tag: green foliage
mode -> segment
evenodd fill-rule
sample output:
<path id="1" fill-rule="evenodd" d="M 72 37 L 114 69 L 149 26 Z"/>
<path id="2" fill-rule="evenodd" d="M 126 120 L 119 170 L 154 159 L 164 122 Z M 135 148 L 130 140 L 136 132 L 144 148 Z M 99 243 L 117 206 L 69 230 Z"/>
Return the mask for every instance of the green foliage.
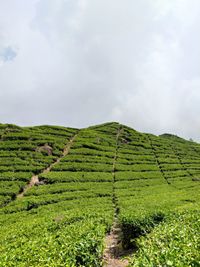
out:
<path id="1" fill-rule="evenodd" d="M 0 266 L 17 266 L 21 267 L 32 266 L 61 266 L 70 267 L 83 266 L 87 267 L 102 266 L 102 255 L 104 247 L 104 238 L 111 228 L 115 210 L 116 210 L 123 234 L 122 240 L 124 248 L 133 248 L 138 251 L 130 258 L 130 266 L 199 266 L 199 240 L 200 174 L 200 145 L 174 136 L 166 135 L 159 137 L 153 135 L 139 133 L 131 128 L 114 123 L 108 123 L 79 130 L 68 154 L 64 156 L 63 151 L 72 136 L 77 133 L 77 129 L 53 126 L 21 127 L 13 125 L 6 125 L 0 124 Z M 39 184 L 28 189 L 22 198 L 16 198 L 19 193 L 35 174 L 39 174 Z M 51 165 L 47 172 L 42 171 Z M 44 150 L 45 146 L 51 151 Z"/>
<path id="2" fill-rule="evenodd" d="M 200 253 L 199 255 L 200 247 L 200 215 L 199 211 L 187 212 L 189 211 L 179 214 L 173 214 L 169 216 L 165 221 L 156 227 L 151 233 L 144 237 L 139 238 L 137 241 L 137 246 L 140 248 L 134 256 L 130 265 L 135 267 L 158 266 L 172 266 L 176 267 L 189 266 L 195 267 L 200 266 Z"/>
<path id="3" fill-rule="evenodd" d="M 43 174 L 42 174 L 39 176 L 41 180 L 45 180 L 49 183 L 62 182 L 100 182 L 108 181 L 112 182 L 113 178 L 112 174 L 107 172 L 80 172 L 78 171 L 74 172 L 63 171 L 54 172 L 56 171 L 51 171 L 51 172 Z"/>
<path id="4" fill-rule="evenodd" d="M 55 165 L 52 169 L 54 171 L 79 171 L 88 172 L 92 171 L 96 172 L 111 172 L 113 168 L 113 166 L 108 164 L 94 163 L 82 162 L 84 163 L 74 162 L 70 163 L 66 162 L 67 163 L 59 163 Z"/>

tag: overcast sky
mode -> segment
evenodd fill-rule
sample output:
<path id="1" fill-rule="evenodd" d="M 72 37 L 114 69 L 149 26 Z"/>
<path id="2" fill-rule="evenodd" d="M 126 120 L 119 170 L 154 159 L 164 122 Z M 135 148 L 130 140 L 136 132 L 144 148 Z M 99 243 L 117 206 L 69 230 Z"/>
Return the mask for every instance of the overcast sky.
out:
<path id="1" fill-rule="evenodd" d="M 158 134 L 166 132 L 174 133 L 189 138 L 200 140 L 200 0 L 194 0 L 24 0 L 0 0 L 0 122 L 25 125 L 52 124 L 77 127 L 83 127 L 109 121 L 117 121 L 130 126 L 140 131 Z"/>

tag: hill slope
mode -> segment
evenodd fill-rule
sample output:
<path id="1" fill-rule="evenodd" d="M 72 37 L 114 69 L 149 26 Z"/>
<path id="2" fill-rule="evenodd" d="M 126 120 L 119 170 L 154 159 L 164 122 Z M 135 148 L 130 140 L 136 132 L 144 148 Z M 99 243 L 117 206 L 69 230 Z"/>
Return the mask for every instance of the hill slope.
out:
<path id="1" fill-rule="evenodd" d="M 129 260 L 130 266 L 200 266 L 199 251 L 199 243 L 200 161 L 200 145 L 171 135 L 164 135 L 159 137 L 149 134 L 140 133 L 126 126 L 115 123 L 107 123 L 83 129 L 77 129 L 53 126 L 21 127 L 10 125 L 0 124 L 0 247 L 0 266 L 102 266 L 102 261 L 107 267 L 111 257 L 118 256 L 126 250 L 134 251 Z M 112 237 L 111 248 L 107 243 L 105 237 L 110 231 Z"/>

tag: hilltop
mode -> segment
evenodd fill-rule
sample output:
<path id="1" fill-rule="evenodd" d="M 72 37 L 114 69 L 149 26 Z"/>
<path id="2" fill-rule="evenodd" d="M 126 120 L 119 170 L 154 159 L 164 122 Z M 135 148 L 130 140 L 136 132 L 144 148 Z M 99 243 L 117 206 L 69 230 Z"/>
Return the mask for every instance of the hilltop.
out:
<path id="1" fill-rule="evenodd" d="M 200 266 L 199 248 L 200 240 L 199 234 L 200 228 L 199 217 L 200 197 L 200 144 L 188 141 L 171 134 L 166 134 L 159 136 L 139 132 L 131 128 L 116 122 L 112 122 L 81 129 L 56 126 L 47 126 L 21 127 L 10 124 L 0 124 L 0 266 L 63 266 L 67 267 L 84 266 L 187 266 Z"/>

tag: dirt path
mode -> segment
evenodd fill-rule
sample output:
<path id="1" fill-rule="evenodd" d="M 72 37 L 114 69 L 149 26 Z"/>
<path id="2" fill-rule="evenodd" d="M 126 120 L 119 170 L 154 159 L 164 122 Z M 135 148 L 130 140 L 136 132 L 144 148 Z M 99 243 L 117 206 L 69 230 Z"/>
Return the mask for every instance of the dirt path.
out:
<path id="1" fill-rule="evenodd" d="M 24 188 L 22 192 L 17 195 L 17 198 L 22 198 L 24 195 L 29 189 L 37 184 L 39 185 L 40 181 L 39 180 L 39 175 L 42 174 L 49 173 L 47 172 L 51 171 L 52 167 L 60 162 L 61 159 L 68 154 L 72 145 L 74 141 L 77 136 L 77 134 L 73 136 L 65 147 L 61 156 L 55 162 L 50 165 L 44 170 L 43 170 L 40 174 L 32 176 L 31 180 L 30 181 Z"/>
<path id="2" fill-rule="evenodd" d="M 149 135 L 147 135 L 147 138 L 150 145 L 153 153 L 154 155 L 154 157 L 156 161 L 156 163 L 164 179 L 168 185 L 171 185 L 170 181 L 168 179 L 165 174 L 165 172 L 164 172 L 162 167 L 161 166 L 160 161 L 159 163 L 159 158 L 156 152 L 155 148 Z"/>
<path id="3" fill-rule="evenodd" d="M 105 267 L 124 267 L 128 266 L 129 262 L 127 259 L 123 258 L 127 254 L 124 250 L 121 243 L 122 233 L 120 225 L 119 225 L 117 217 L 115 217 L 111 231 L 107 236 L 105 240 L 106 249 L 105 249 L 103 258 L 104 264 Z"/>
<path id="4" fill-rule="evenodd" d="M 22 198 L 23 197 L 25 192 L 26 192 L 37 183 L 39 183 L 39 180 L 38 175 L 34 175 L 34 177 L 33 175 L 29 183 L 26 185 L 21 193 L 17 195 L 17 198 Z"/>
<path id="5" fill-rule="evenodd" d="M 115 155 L 113 161 L 113 169 L 112 173 L 113 177 L 113 203 L 115 211 L 114 216 L 113 224 L 111 230 L 111 232 L 106 236 L 105 241 L 105 248 L 103 257 L 104 265 L 106 267 L 124 267 L 128 266 L 129 263 L 127 259 L 123 259 L 123 257 L 127 253 L 123 250 L 122 243 L 122 232 L 121 227 L 119 223 L 118 216 L 119 210 L 117 201 L 118 202 L 115 192 L 115 184 L 116 180 L 115 175 L 115 167 L 118 154 L 118 145 L 119 147 L 118 141 L 121 133 L 123 129 L 119 128 L 116 137 L 116 148 Z"/>
<path id="6" fill-rule="evenodd" d="M 184 164 L 182 161 L 182 160 L 177 150 L 177 149 L 176 145 L 172 143 L 171 146 L 171 147 L 175 154 L 178 159 L 179 162 L 182 167 L 183 165 L 183 170 L 185 170 L 191 178 L 192 181 L 196 181 L 194 180 L 198 181 L 198 178 L 195 178 L 195 177 L 188 169 Z"/>

